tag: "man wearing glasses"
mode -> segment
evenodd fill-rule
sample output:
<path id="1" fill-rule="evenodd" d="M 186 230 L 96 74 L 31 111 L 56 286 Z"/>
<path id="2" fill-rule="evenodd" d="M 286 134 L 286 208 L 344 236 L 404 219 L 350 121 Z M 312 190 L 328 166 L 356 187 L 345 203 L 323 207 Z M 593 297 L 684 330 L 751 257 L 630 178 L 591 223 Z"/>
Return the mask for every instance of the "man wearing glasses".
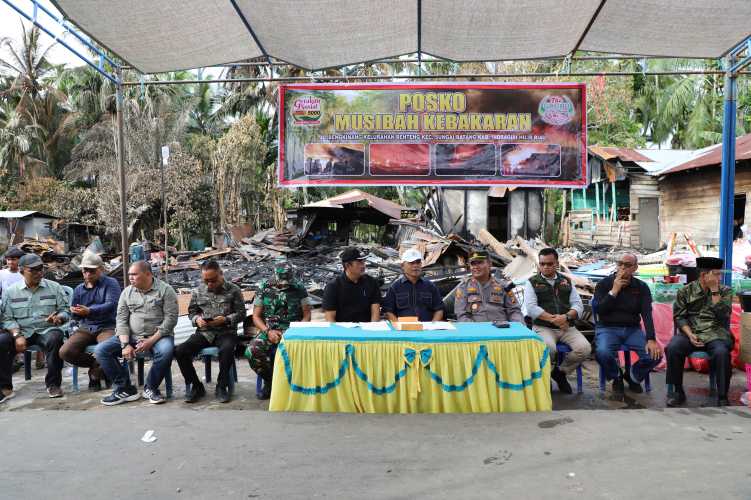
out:
<path id="1" fill-rule="evenodd" d="M 533 328 L 544 340 L 549 350 L 551 360 L 557 360 L 557 343 L 561 342 L 569 346 L 571 350 L 559 366 L 555 366 L 551 372 L 551 378 L 555 380 L 561 393 L 571 394 L 573 391 L 567 379 L 567 374 L 574 370 L 591 352 L 591 347 L 585 336 L 573 326 L 576 319 L 581 316 L 583 309 L 582 301 L 572 282 L 558 272 L 558 254 L 554 248 L 543 248 L 538 255 L 539 273 L 531 277 L 526 285 L 524 299 L 526 304 L 527 314 L 533 319 Z"/>
<path id="2" fill-rule="evenodd" d="M 101 258 L 94 254 L 88 252 L 83 255 L 80 267 L 83 274 L 84 282 L 76 287 L 74 291 L 70 310 L 74 319 L 78 324 L 76 329 L 60 351 L 60 357 L 65 361 L 76 366 L 89 368 L 89 390 L 101 390 L 101 381 L 103 377 L 103 371 L 93 355 L 86 352 L 86 347 L 103 342 L 114 335 L 115 331 L 117 307 L 121 289 L 116 279 L 104 275 L 104 264 Z"/>
<path id="3" fill-rule="evenodd" d="M 63 395 L 61 388 L 63 362 L 59 355 L 59 351 L 64 339 L 60 325 L 69 320 L 68 299 L 63 288 L 57 283 L 42 278 L 44 269 L 42 259 L 36 254 L 27 254 L 20 258 L 19 263 L 24 281 L 16 283 L 4 292 L 2 302 L 3 327 L 11 333 L 0 335 L 0 403 L 13 396 L 11 378 L 14 353 L 21 353 L 34 344 L 39 346 L 46 355 L 47 369 L 45 381 L 49 398 L 57 398 Z"/>
<path id="4" fill-rule="evenodd" d="M 613 393 L 624 394 L 624 378 L 632 392 L 639 393 L 643 392 L 641 383 L 649 372 L 659 363 L 662 355 L 662 349 L 656 341 L 654 325 L 652 317 L 652 300 L 651 293 L 646 283 L 634 277 L 638 267 L 637 258 L 634 254 L 627 253 L 621 256 L 617 262 L 617 271 L 599 282 L 595 288 L 593 312 L 596 308 L 596 359 L 604 371 L 607 380 L 612 380 Z M 618 363 L 617 354 L 622 345 L 628 347 L 629 351 L 638 353 L 639 361 L 632 366 L 631 373 L 623 373 Z M 642 319 L 645 329 L 641 328 Z"/>

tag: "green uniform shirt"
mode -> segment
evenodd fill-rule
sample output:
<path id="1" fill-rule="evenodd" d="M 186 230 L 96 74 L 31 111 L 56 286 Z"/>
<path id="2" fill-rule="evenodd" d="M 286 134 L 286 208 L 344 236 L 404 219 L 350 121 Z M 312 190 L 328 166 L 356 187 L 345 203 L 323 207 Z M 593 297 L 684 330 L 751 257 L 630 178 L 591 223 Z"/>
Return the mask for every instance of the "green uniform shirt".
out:
<path id="1" fill-rule="evenodd" d="M 8 330 L 20 330 L 23 336 L 27 338 L 35 334 L 45 334 L 50 329 L 60 327 L 45 321 L 50 314 L 55 313 L 65 321 L 69 320 L 69 300 L 62 286 L 55 282 L 43 278 L 37 288 L 33 290 L 27 287 L 25 281 L 21 281 L 14 284 L 9 288 L 5 289 L 2 300 L 2 326 Z"/>
<path id="2" fill-rule="evenodd" d="M 683 325 L 688 325 L 699 340 L 705 343 L 714 340 L 729 340 L 733 338 L 728 330 L 732 307 L 732 289 L 725 286 L 720 286 L 721 299 L 715 304 L 712 303 L 711 293 L 702 289 L 698 280 L 680 288 L 673 306 L 673 316 L 675 325 L 679 330 Z"/>
<path id="3" fill-rule="evenodd" d="M 226 319 L 225 325 L 220 327 L 212 327 L 198 328 L 198 332 L 202 334 L 210 343 L 218 336 L 228 334 L 237 335 L 237 325 L 245 319 L 246 313 L 242 291 L 237 285 L 225 280 L 221 291 L 217 293 L 209 291 L 207 286 L 202 283 L 192 294 L 188 310 L 189 316 L 193 326 L 197 326 L 198 317 L 213 318 L 223 315 Z"/>
<path id="4" fill-rule="evenodd" d="M 302 320 L 303 314 L 302 306 L 311 303 L 304 285 L 297 281 L 292 281 L 286 288 L 280 289 L 275 286 L 273 280 L 261 282 L 259 290 L 254 301 L 254 306 L 260 306 L 264 308 L 262 314 L 264 321 L 271 330 L 277 328 L 283 331 L 289 328 L 289 324 L 294 321 L 298 321 Z M 269 323 L 269 318 L 275 318 L 271 325 Z"/>
<path id="5" fill-rule="evenodd" d="M 125 288 L 120 297 L 118 304 L 116 323 L 116 334 L 138 337 L 147 337 L 153 335 L 158 328 L 161 336 L 172 336 L 177 322 L 178 314 L 177 296 L 173 288 L 168 284 L 154 277 L 150 290 L 142 291 L 132 285 Z"/>

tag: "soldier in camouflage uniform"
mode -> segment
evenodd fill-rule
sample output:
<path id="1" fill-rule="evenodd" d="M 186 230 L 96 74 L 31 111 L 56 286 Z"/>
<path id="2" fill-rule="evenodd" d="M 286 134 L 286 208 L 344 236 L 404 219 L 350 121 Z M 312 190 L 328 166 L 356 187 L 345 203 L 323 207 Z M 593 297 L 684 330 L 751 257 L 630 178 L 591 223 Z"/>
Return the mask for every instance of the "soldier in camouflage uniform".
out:
<path id="1" fill-rule="evenodd" d="M 733 295 L 732 289 L 721 284 L 722 259 L 707 257 L 696 258 L 700 278 L 684 287 L 678 293 L 673 308 L 673 318 L 678 331 L 673 337 L 666 349 L 667 367 L 666 382 L 674 387 L 674 391 L 669 397 L 667 406 L 679 406 L 685 403 L 686 397 L 683 387 L 683 370 L 686 356 L 695 351 L 706 351 L 710 359 L 710 369 L 714 371 L 717 388 L 717 406 L 725 406 L 729 404 L 727 397 L 732 373 L 731 356 L 733 345 L 733 339 L 729 331 Z"/>
<path id="2" fill-rule="evenodd" d="M 272 353 L 282 336 L 292 321 L 310 321 L 311 315 L 310 300 L 304 286 L 298 281 L 293 279 L 291 270 L 286 262 L 280 262 L 275 265 L 274 275 L 270 280 L 262 282 L 254 302 L 253 323 L 260 332 L 248 347 L 245 354 L 249 361 L 250 366 L 265 383 L 263 392 L 257 396 L 261 399 L 270 398 L 274 361 Z"/>

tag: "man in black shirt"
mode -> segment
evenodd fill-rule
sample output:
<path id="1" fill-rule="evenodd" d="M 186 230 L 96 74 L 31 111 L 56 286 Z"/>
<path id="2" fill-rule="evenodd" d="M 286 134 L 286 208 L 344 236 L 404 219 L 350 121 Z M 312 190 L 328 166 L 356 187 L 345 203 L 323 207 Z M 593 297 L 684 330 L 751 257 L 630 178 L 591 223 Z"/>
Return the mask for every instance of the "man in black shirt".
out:
<path id="1" fill-rule="evenodd" d="M 381 296 L 379 286 L 375 279 L 365 273 L 364 255 L 356 247 L 348 247 L 342 252 L 341 256 L 344 272 L 338 277 L 328 283 L 324 289 L 323 302 L 322 306 L 325 314 L 326 321 L 335 322 L 362 322 L 379 321 Z"/>
<path id="2" fill-rule="evenodd" d="M 634 277 L 638 265 L 636 255 L 627 253 L 621 256 L 617 263 L 617 272 L 600 281 L 596 286 L 592 309 L 597 313 L 596 332 L 596 359 L 603 368 L 607 379 L 613 381 L 613 392 L 622 394 L 624 390 L 624 376 L 618 364 L 617 353 L 623 344 L 631 351 L 637 353 L 639 361 L 633 365 L 630 374 L 624 374 L 631 392 L 642 393 L 641 383 L 652 368 L 659 364 L 663 351 L 655 339 L 655 331 L 652 316 L 652 300 L 651 293 L 646 283 Z M 642 318 L 644 322 L 646 333 L 641 328 Z"/>

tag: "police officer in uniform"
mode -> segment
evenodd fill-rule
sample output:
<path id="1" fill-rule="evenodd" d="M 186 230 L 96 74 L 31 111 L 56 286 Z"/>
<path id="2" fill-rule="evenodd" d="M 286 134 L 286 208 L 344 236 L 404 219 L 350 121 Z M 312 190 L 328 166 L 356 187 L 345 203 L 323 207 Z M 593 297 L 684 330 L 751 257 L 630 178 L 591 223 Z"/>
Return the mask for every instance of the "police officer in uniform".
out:
<path id="1" fill-rule="evenodd" d="M 269 280 L 262 282 L 254 301 L 253 322 L 259 333 L 246 350 L 245 355 L 248 359 L 250 366 L 258 376 L 264 379 L 265 385 L 262 393 L 258 395 L 259 399 L 269 399 L 271 392 L 274 360 L 271 354 L 273 349 L 280 341 L 284 332 L 288 329 L 291 322 L 296 321 L 310 321 L 311 317 L 310 299 L 304 285 L 293 278 L 292 271 L 286 261 L 281 261 L 276 264 L 273 277 Z"/>
<path id="2" fill-rule="evenodd" d="M 502 321 L 524 322 L 519 303 L 513 293 L 511 283 L 505 280 L 499 280 L 492 276 L 488 252 L 477 250 L 470 253 L 469 260 L 471 276 L 464 280 L 457 288 L 455 294 L 455 304 L 454 309 L 459 322 L 479 322 Z"/>

